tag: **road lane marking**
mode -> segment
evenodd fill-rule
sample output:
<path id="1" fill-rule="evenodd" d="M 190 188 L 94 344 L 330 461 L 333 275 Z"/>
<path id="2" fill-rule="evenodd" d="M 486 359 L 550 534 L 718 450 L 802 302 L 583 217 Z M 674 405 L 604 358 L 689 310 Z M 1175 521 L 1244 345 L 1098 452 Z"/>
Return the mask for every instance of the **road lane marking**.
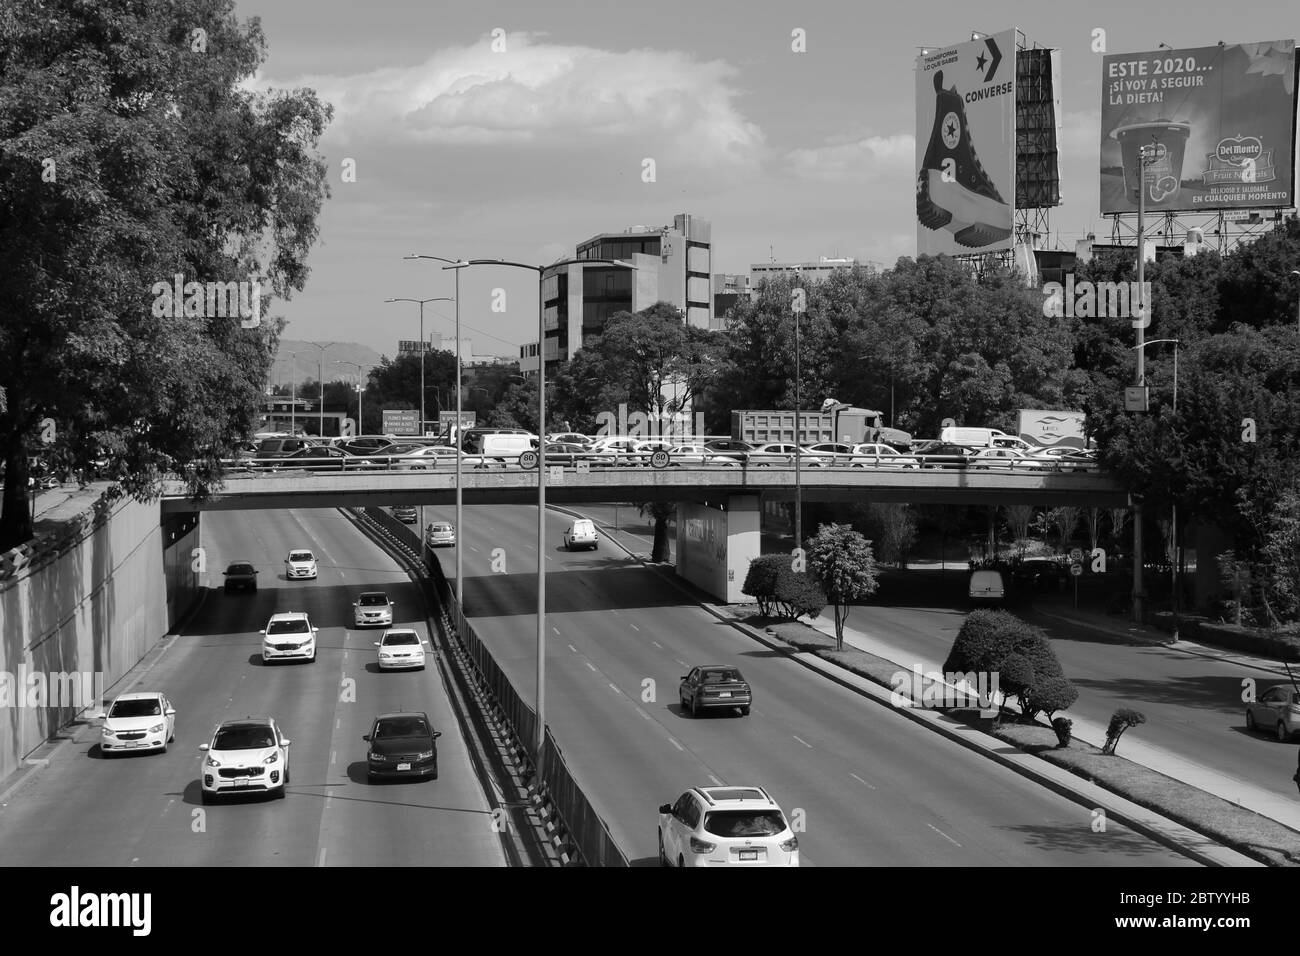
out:
<path id="1" fill-rule="evenodd" d="M 320 867 L 324 867 L 326 858 L 327 848 L 323 846 L 320 850 L 317 866 Z"/>
<path id="2" fill-rule="evenodd" d="M 607 685 L 618 694 L 623 694 L 620 688 L 611 682 Z"/>
<path id="3" fill-rule="evenodd" d="M 588 667 L 591 671 L 596 672 L 597 668 L 594 666 L 589 662 L 585 662 Z"/>
<path id="4" fill-rule="evenodd" d="M 720 787 L 724 785 L 722 781 L 717 777 L 715 775 L 709 774 L 709 778 L 715 785 Z"/>
<path id="5" fill-rule="evenodd" d="M 559 635 L 560 631 L 559 631 L 558 627 L 553 626 L 553 630 L 555 634 Z"/>
<path id="6" fill-rule="evenodd" d="M 855 773 L 850 772 L 850 776 L 852 777 L 860 783 L 866 786 L 871 789 L 875 790 L 876 788 Z"/>
<path id="7" fill-rule="evenodd" d="M 956 846 L 960 848 L 961 844 L 956 841 L 949 836 L 938 829 L 931 824 L 927 824 L 927 826 Z"/>
<path id="8" fill-rule="evenodd" d="M 659 642 L 652 640 L 652 644 L 657 647 L 661 649 L 663 649 L 663 647 Z"/>
<path id="9" fill-rule="evenodd" d="M 609 609 L 617 616 L 621 616 L 621 613 L 616 609 Z"/>
<path id="10" fill-rule="evenodd" d="M 578 653 L 578 651 L 576 647 L 570 643 L 570 644 L 567 645 L 572 652 L 574 653 Z"/>
<path id="11" fill-rule="evenodd" d="M 639 715 L 640 714 L 644 719 L 649 720 L 653 719 L 650 714 L 643 709 L 638 706 L 634 707 Z"/>
<path id="12" fill-rule="evenodd" d="M 675 658 L 676 662 L 685 667 L 691 666 L 685 661 L 679 658 Z"/>
<path id="13" fill-rule="evenodd" d="M 331 750 L 330 763 L 331 765 L 335 764 L 337 754 L 336 750 Z"/>
<path id="14" fill-rule="evenodd" d="M 634 624 L 630 624 L 630 627 L 635 631 L 640 631 L 640 628 L 638 627 Z"/>
<path id="15" fill-rule="evenodd" d="M 685 748 L 674 738 L 670 736 L 668 739 L 679 751 L 684 751 Z"/>
<path id="16" fill-rule="evenodd" d="M 796 735 L 792 735 L 794 739 L 810 749 L 813 749 L 811 744 Z"/>

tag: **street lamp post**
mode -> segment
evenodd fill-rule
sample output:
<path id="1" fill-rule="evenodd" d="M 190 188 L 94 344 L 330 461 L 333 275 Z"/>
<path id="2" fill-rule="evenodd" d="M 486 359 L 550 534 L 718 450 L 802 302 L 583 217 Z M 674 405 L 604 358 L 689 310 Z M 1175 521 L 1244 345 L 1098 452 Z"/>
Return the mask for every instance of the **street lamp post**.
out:
<path id="1" fill-rule="evenodd" d="M 315 347 L 319 350 L 318 358 L 319 360 L 318 372 L 319 383 L 319 419 L 318 434 L 320 438 L 324 439 L 324 422 L 323 364 L 323 357 L 328 347 L 332 346 L 336 342 L 329 342 L 323 344 L 312 342 L 306 343 Z"/>
<path id="2" fill-rule="evenodd" d="M 1297 311 L 1298 331 L 1300 331 L 1300 297 L 1298 297 L 1297 304 Z M 1300 270 L 1292 270 L 1291 275 L 1296 276 L 1300 276 Z"/>
<path id="3" fill-rule="evenodd" d="M 1177 506 L 1175 500 L 1171 504 L 1170 538 L 1171 548 L 1171 606 L 1173 613 L 1173 637 L 1176 641 L 1179 636 L 1178 618 L 1179 604 L 1178 584 L 1179 572 L 1179 553 L 1177 531 Z M 1141 346 L 1134 346 L 1139 352 L 1147 346 L 1156 344 L 1169 343 L 1174 344 L 1174 363 L 1173 386 L 1172 413 L 1176 415 L 1177 409 L 1178 359 L 1180 339 L 1158 339 L 1143 342 Z"/>
<path id="4" fill-rule="evenodd" d="M 1145 328 L 1149 321 L 1149 305 L 1144 294 L 1145 242 L 1144 234 L 1145 228 L 1146 167 L 1154 163 L 1156 158 L 1155 143 L 1142 145 L 1139 151 L 1140 161 L 1138 175 L 1137 275 L 1138 319 L 1136 323 L 1137 343 L 1135 347 L 1137 355 L 1135 386 L 1145 388 L 1144 346 Z M 1134 558 L 1132 615 L 1135 622 L 1142 622 L 1143 596 L 1142 512 L 1140 503 L 1134 506 Z"/>
<path id="5" fill-rule="evenodd" d="M 358 415 L 357 420 L 357 434 L 364 434 L 362 422 L 362 399 L 364 388 L 362 381 L 362 372 L 363 368 L 373 368 L 373 365 L 366 365 L 346 360 L 335 360 L 332 364 L 354 366 L 357 370 Z"/>
<path id="6" fill-rule="evenodd" d="M 795 419 L 795 515 L 794 528 L 796 553 L 802 558 L 802 541 L 801 530 L 802 508 L 801 479 L 801 390 L 800 315 L 806 310 L 802 295 L 793 295 L 792 300 L 792 312 L 794 323 L 795 355 L 795 396 L 796 400 Z"/>
<path id="7" fill-rule="evenodd" d="M 545 512 L 546 505 L 545 412 L 545 347 L 544 275 L 546 271 L 573 264 L 592 265 L 612 265 L 632 269 L 637 267 L 620 260 L 571 258 L 540 266 L 497 259 L 477 259 L 459 262 L 446 267 L 458 270 L 467 266 L 487 265 L 532 270 L 538 277 L 538 419 L 537 428 L 539 440 L 538 457 L 537 593 L 536 701 L 536 723 L 534 737 L 535 780 L 539 787 L 543 779 L 545 730 Z"/>

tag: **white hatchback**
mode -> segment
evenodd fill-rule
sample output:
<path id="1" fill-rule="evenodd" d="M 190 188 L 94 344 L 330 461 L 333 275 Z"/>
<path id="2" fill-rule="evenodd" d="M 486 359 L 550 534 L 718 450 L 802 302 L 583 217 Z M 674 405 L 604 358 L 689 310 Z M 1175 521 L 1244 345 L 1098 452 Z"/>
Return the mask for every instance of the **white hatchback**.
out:
<path id="1" fill-rule="evenodd" d="M 799 866 L 798 840 L 779 807 L 766 791 L 758 787 L 693 788 L 682 794 L 675 804 L 665 804 L 659 807 L 659 857 L 661 865 L 683 867 L 729 866 Z"/>
<path id="2" fill-rule="evenodd" d="M 100 746 L 102 755 L 147 751 L 166 752 L 168 743 L 175 738 L 175 709 L 165 695 L 159 692 L 134 692 L 120 695 L 107 710 L 95 715 L 102 720 Z"/>
<path id="3" fill-rule="evenodd" d="M 289 552 L 285 560 L 286 579 L 316 579 L 318 575 L 316 561 L 312 552 L 304 549 L 298 549 Z"/>

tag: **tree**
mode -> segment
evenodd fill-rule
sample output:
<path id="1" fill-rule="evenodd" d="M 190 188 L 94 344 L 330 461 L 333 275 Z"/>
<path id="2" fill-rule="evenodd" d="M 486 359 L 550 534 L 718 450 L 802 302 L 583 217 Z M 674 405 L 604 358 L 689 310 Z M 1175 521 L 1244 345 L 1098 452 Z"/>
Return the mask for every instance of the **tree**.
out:
<path id="1" fill-rule="evenodd" d="M 742 589 L 742 593 L 755 598 L 762 616 L 771 618 L 772 604 L 775 598 L 778 568 L 789 566 L 789 556 L 781 554 L 759 555 L 751 560 Z"/>
<path id="2" fill-rule="evenodd" d="M 1088 531 L 1090 553 L 1098 548 L 1098 544 L 1100 536 L 1100 520 L 1103 509 L 1096 507 L 1089 507 L 1085 513 Z"/>
<path id="3" fill-rule="evenodd" d="M 654 535 L 651 558 L 651 562 L 665 562 L 669 560 L 669 543 L 667 525 L 668 519 L 676 516 L 677 505 L 673 502 L 665 501 L 640 502 L 637 506 L 639 514 L 643 517 L 651 517 L 654 522 Z"/>
<path id="4" fill-rule="evenodd" d="M 878 587 L 875 564 L 870 541 L 847 525 L 829 524 L 820 526 L 817 534 L 809 543 L 807 554 L 808 569 L 821 587 L 828 601 L 833 604 L 837 650 L 843 650 L 843 627 L 848 615 L 849 603 L 873 595 Z"/>
<path id="5" fill-rule="evenodd" d="M 235 19 L 232 0 L 33 0 L 0 6 L 0 287 L 0 381 L 8 406 L 0 416 L 0 446 L 6 463 L 0 551 L 27 540 L 32 531 L 27 496 L 28 451 L 42 419 L 52 420 L 62 456 L 81 468 L 103 453 L 116 460 L 122 490 L 147 500 L 167 473 L 180 472 L 195 497 L 205 497 L 223 475 L 220 461 L 255 425 L 281 322 L 268 316 L 271 297 L 285 298 L 304 287 L 320 204 L 328 194 L 325 163 L 315 146 L 332 114 L 310 91 L 255 93 L 244 88 L 266 56 L 260 21 Z M 243 284 L 248 314 L 230 315 L 229 303 L 182 288 L 184 303 L 165 293 L 178 273 L 185 283 Z"/>
<path id="6" fill-rule="evenodd" d="M 1029 534 L 1029 527 L 1034 514 L 1034 506 L 1026 505 L 1001 506 L 1009 525 L 1012 536 L 1019 550 L 1019 557 L 1024 558 Z"/>
<path id="7" fill-rule="evenodd" d="M 1113 714 L 1109 722 L 1107 732 L 1107 738 L 1103 747 L 1102 753 L 1108 755 L 1114 755 L 1119 740 L 1123 733 L 1131 727 L 1146 723 L 1146 718 L 1142 713 L 1128 708 L 1119 708 Z"/>
<path id="8" fill-rule="evenodd" d="M 881 560 L 905 569 L 907 557 L 916 540 L 917 528 L 912 508 L 906 504 L 870 503 L 867 507 L 867 521 L 872 541 L 879 542 Z"/>
<path id="9" fill-rule="evenodd" d="M 1059 536 L 1060 546 L 1063 551 L 1068 549 L 1071 537 L 1078 526 L 1080 517 L 1080 508 L 1073 506 L 1059 506 L 1051 509 L 1048 513 L 1048 522 L 1055 526 Z"/>

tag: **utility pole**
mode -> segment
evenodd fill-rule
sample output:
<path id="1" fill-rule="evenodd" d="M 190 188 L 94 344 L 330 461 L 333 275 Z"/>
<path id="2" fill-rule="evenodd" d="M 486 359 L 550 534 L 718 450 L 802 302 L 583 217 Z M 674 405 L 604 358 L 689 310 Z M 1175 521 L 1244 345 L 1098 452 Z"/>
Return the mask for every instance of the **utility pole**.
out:
<path id="1" fill-rule="evenodd" d="M 1146 170 L 1155 160 L 1155 144 L 1147 144 L 1140 148 L 1137 242 L 1137 294 L 1139 303 L 1138 320 L 1136 324 L 1137 344 L 1136 386 L 1145 390 L 1144 338 L 1145 328 L 1150 319 L 1149 312 L 1150 307 L 1144 292 L 1145 239 L 1145 200 L 1147 188 Z M 1134 551 L 1132 616 L 1135 623 L 1141 623 L 1143 619 L 1143 527 L 1141 502 L 1133 505 L 1134 525 Z"/>

